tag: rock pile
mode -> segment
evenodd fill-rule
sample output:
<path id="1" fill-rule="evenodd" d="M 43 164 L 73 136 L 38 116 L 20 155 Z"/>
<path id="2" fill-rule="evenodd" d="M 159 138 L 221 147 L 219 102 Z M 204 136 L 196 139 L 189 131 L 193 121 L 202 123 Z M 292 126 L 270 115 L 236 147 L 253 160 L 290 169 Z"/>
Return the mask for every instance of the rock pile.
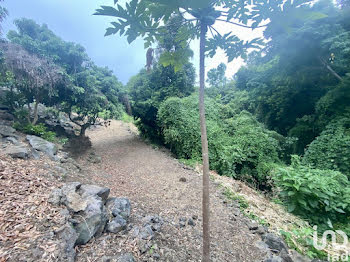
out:
<path id="1" fill-rule="evenodd" d="M 103 232 L 118 233 L 126 229 L 131 211 L 131 206 L 130 201 L 126 198 L 109 198 L 110 189 L 94 185 L 83 185 L 78 182 L 66 183 L 62 188 L 55 189 L 50 195 L 49 202 L 55 205 L 61 205 L 65 207 L 66 218 L 67 222 L 58 235 L 63 244 L 62 249 L 66 252 L 65 257 L 66 261 L 74 261 L 75 254 L 74 247 L 78 245 L 83 245 L 87 243 L 93 238 L 99 237 Z M 125 261 L 134 261 L 125 256 L 130 260 L 122 260 Z M 120 261 L 114 259 L 109 261 Z"/>

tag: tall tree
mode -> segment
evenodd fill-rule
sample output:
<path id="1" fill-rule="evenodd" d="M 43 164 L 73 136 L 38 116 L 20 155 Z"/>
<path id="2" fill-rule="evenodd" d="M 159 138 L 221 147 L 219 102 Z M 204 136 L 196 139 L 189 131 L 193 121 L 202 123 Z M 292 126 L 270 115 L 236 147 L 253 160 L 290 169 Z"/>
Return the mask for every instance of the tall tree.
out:
<path id="1" fill-rule="evenodd" d="M 222 48 L 230 61 L 239 56 L 245 57 L 248 49 L 259 48 L 263 43 L 260 38 L 249 41 L 242 41 L 235 33 L 220 34 L 214 25 L 217 21 L 245 28 L 254 29 L 262 26 L 272 14 L 277 15 L 292 13 L 294 9 L 310 1 L 293 0 L 254 1 L 244 0 L 240 1 L 228 0 L 189 0 L 185 1 L 177 0 L 133 0 L 127 1 L 125 7 L 117 4 L 118 0 L 113 0 L 117 7 L 103 6 L 94 14 L 114 17 L 118 18 L 106 32 L 106 36 L 119 33 L 126 36 L 129 43 L 133 42 L 138 37 L 144 37 L 146 49 L 157 41 L 166 33 L 167 23 L 174 15 L 180 15 L 183 19 L 179 22 L 181 26 L 178 31 L 178 41 L 184 45 L 196 38 L 200 38 L 200 75 L 199 102 L 202 147 L 203 167 L 203 250 L 202 262 L 210 262 L 209 205 L 209 171 L 208 148 L 204 101 L 205 81 L 205 55 L 214 56 L 218 47 Z M 185 54 L 178 52 L 170 51 L 162 54 L 161 61 L 169 64 L 182 59 Z M 207 35 L 209 30 L 213 37 L 208 40 Z"/>
<path id="2" fill-rule="evenodd" d="M 219 88 L 225 86 L 227 82 L 227 79 L 225 75 L 226 73 L 227 66 L 223 63 L 222 63 L 216 68 L 210 69 L 207 75 L 208 78 L 207 81 L 211 87 L 215 87 Z"/>
<path id="3" fill-rule="evenodd" d="M 85 50 L 81 45 L 70 42 L 66 42 L 49 29 L 47 25 L 40 25 L 30 19 L 23 18 L 15 20 L 16 30 L 9 31 L 7 37 L 12 43 L 25 49 L 27 54 L 31 54 L 34 57 L 40 57 L 61 69 L 62 73 L 66 76 L 65 81 L 62 85 L 57 86 L 50 92 L 56 95 L 50 97 L 50 105 L 54 105 L 68 114 L 73 122 L 80 126 L 80 135 L 85 137 L 85 130 L 93 124 L 102 123 L 98 120 L 105 118 L 116 118 L 121 116 L 122 108 L 120 102 L 123 98 L 120 92 L 123 86 L 108 68 L 97 67 L 90 59 Z M 44 99 L 39 102 L 48 105 L 48 100 Z M 40 101 L 36 98 L 35 101 Z"/>
<path id="4" fill-rule="evenodd" d="M 8 32 L 7 37 L 11 42 L 21 45 L 29 52 L 49 59 L 66 70 L 67 73 L 71 75 L 79 72 L 83 70 L 84 64 L 88 63 L 90 60 L 83 46 L 72 42 L 66 42 L 49 29 L 46 24 L 40 25 L 30 19 L 23 18 L 21 19 L 16 19 L 14 22 L 17 30 L 12 30 Z"/>
<path id="5" fill-rule="evenodd" d="M 64 74 L 62 69 L 50 61 L 28 53 L 24 48 L 18 45 L 9 43 L 1 43 L 0 46 L 4 53 L 5 67 L 13 73 L 15 82 L 15 86 L 20 93 L 24 95 L 29 110 L 28 119 L 34 126 L 38 120 L 38 107 L 39 103 L 48 103 L 53 96 L 57 95 L 55 88 L 56 85 L 65 80 Z M 31 103 L 34 103 L 34 109 L 31 108 Z M 33 120 L 29 119 L 33 114 Z"/>

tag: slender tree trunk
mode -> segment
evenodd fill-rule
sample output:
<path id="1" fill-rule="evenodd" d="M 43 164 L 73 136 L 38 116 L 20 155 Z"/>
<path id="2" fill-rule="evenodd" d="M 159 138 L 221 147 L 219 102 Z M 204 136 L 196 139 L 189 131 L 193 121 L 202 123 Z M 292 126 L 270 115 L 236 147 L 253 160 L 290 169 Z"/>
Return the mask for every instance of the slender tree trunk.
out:
<path id="1" fill-rule="evenodd" d="M 28 108 L 28 112 L 27 117 L 28 124 L 31 124 L 32 123 L 31 118 L 31 108 L 30 103 L 27 103 Z"/>
<path id="2" fill-rule="evenodd" d="M 208 149 L 207 132 L 205 114 L 204 94 L 205 90 L 205 44 L 206 40 L 207 26 L 203 23 L 201 24 L 200 45 L 200 78 L 199 101 L 200 122 L 201 132 L 202 153 L 203 163 L 203 193 L 202 204 L 203 226 L 203 247 L 202 262 L 210 262 L 210 229 L 209 225 L 210 215 L 209 180 L 209 160 Z"/>
<path id="3" fill-rule="evenodd" d="M 80 137 L 84 137 L 86 132 L 86 131 L 90 125 L 91 124 L 85 124 L 81 126 L 80 133 Z"/>
<path id="4" fill-rule="evenodd" d="M 334 71 L 332 67 L 328 65 L 326 61 L 320 57 L 319 58 L 319 59 L 322 65 L 324 65 L 327 69 L 327 70 L 331 72 L 332 75 L 333 73 L 333 77 L 334 76 L 339 80 L 342 82 L 343 80 L 341 76 Z"/>
<path id="5" fill-rule="evenodd" d="M 127 95 L 124 95 L 123 98 L 124 105 L 126 109 L 127 114 L 131 116 L 132 116 L 132 111 L 129 99 Z"/>
<path id="6" fill-rule="evenodd" d="M 38 107 L 39 103 L 36 99 L 34 106 L 33 119 L 32 124 L 35 125 L 36 125 L 36 124 L 38 120 Z"/>

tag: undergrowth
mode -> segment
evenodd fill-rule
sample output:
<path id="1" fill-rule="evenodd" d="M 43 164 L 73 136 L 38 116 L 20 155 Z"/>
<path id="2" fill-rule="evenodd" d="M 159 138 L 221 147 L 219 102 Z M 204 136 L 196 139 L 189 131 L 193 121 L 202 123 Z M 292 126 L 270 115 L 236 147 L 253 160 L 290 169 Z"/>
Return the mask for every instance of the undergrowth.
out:
<path id="1" fill-rule="evenodd" d="M 36 125 L 30 124 L 24 124 L 17 122 L 12 126 L 17 130 L 20 131 L 26 134 L 38 136 L 48 141 L 53 142 L 59 142 L 59 141 L 63 142 L 65 140 L 60 140 L 56 137 L 56 133 L 52 131 L 48 131 L 46 126 L 45 125 L 41 123 Z"/>

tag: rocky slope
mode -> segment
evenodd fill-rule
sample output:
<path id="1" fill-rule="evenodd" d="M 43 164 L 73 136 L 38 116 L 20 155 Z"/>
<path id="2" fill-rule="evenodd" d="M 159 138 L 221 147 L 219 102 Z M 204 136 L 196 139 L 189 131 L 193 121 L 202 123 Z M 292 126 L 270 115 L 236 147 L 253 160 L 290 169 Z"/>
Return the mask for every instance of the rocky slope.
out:
<path id="1" fill-rule="evenodd" d="M 110 127 L 100 127 L 89 132 L 93 145 L 92 150 L 74 160 L 66 153 L 58 149 L 56 145 L 36 137 L 23 135 L 11 128 L 7 119 L 0 124 L 0 201 L 1 205 L 0 218 L 0 261 L 201 261 L 201 177 L 200 173 L 181 164 L 167 152 L 146 144 L 132 132 L 133 126 L 113 120 Z M 224 196 L 221 184 L 213 180 L 211 184 L 211 209 L 212 261 L 248 262 L 257 261 L 310 261 L 289 250 L 281 238 L 267 228 L 248 218 L 242 211 L 240 202 L 235 200 L 230 201 Z"/>

